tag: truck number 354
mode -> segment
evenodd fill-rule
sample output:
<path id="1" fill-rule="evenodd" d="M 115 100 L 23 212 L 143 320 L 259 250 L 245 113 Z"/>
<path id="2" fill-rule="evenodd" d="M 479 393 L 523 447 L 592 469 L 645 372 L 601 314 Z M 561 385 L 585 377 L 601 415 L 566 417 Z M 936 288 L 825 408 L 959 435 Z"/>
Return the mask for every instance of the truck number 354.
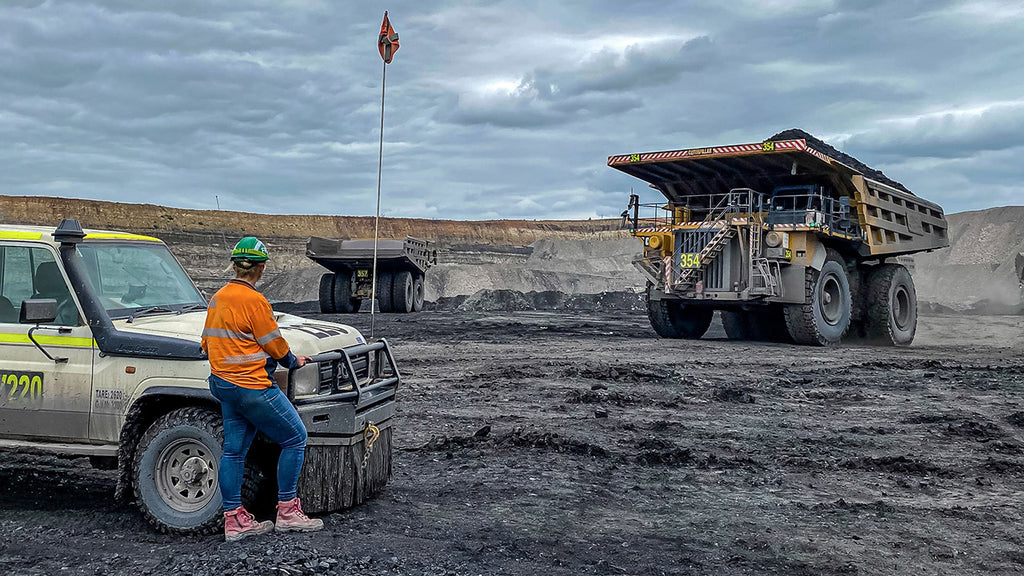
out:
<path id="1" fill-rule="evenodd" d="M 692 268 L 701 268 L 700 253 L 682 253 L 680 256 L 680 267 L 685 269 Z"/>
<path id="2" fill-rule="evenodd" d="M 14 400 L 29 399 L 34 400 L 42 397 L 43 391 L 43 382 L 42 377 L 37 375 L 31 376 L 23 374 L 20 375 L 8 373 L 0 376 L 0 392 L 5 388 L 8 390 L 7 396 L 8 400 Z"/>

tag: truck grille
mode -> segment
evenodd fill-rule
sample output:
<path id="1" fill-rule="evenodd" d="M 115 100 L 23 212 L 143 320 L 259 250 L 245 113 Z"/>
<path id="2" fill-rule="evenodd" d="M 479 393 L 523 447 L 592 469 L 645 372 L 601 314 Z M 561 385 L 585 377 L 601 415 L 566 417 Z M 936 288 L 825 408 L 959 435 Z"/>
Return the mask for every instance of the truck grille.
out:
<path id="1" fill-rule="evenodd" d="M 338 378 L 339 383 L 344 390 L 349 386 L 350 378 L 348 373 L 348 369 L 344 362 L 328 362 L 319 365 L 319 394 L 331 393 L 331 384 L 334 379 L 334 375 L 335 365 L 339 371 Z M 363 354 L 351 358 L 352 364 L 355 371 L 356 380 L 362 382 L 369 378 L 370 368 L 370 363 L 369 354 Z"/>

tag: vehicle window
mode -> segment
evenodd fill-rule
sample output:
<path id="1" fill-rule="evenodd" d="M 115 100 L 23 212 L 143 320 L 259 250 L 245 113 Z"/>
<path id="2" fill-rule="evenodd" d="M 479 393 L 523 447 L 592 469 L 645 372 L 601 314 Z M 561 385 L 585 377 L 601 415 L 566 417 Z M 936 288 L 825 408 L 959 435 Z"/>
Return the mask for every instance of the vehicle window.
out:
<path id="1" fill-rule="evenodd" d="M 104 307 L 112 317 L 126 317 L 141 308 L 162 307 L 177 311 L 187 306 L 206 306 L 204 300 L 184 271 L 165 246 L 161 244 L 117 243 L 84 243 L 79 246 L 79 252 L 84 260 L 89 278 Z"/>
<path id="2" fill-rule="evenodd" d="M 58 301 L 58 316 L 52 325 L 69 326 L 80 325 L 78 310 L 58 265 L 51 251 L 44 248 L 17 246 L 0 246 L 0 262 L 2 269 L 0 288 L 0 322 L 17 323 L 22 301 L 31 298 L 52 298 Z"/>

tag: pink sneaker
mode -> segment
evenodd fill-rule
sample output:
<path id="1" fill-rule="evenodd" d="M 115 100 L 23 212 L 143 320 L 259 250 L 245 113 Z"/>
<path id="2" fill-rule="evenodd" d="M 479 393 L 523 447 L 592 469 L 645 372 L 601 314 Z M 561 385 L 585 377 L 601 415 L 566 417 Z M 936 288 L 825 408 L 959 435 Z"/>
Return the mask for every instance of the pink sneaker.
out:
<path id="1" fill-rule="evenodd" d="M 251 535 L 259 535 L 268 533 L 274 529 L 274 523 L 270 521 L 257 522 L 253 516 L 241 506 L 233 510 L 224 513 L 225 539 L 228 543 L 239 540 Z"/>
<path id="2" fill-rule="evenodd" d="M 301 509 L 300 501 L 297 497 L 289 501 L 283 502 L 279 502 L 277 506 L 277 515 L 276 530 L 284 532 L 289 531 L 307 532 L 316 531 L 323 529 L 324 525 L 323 521 L 319 519 L 310 519 Z"/>

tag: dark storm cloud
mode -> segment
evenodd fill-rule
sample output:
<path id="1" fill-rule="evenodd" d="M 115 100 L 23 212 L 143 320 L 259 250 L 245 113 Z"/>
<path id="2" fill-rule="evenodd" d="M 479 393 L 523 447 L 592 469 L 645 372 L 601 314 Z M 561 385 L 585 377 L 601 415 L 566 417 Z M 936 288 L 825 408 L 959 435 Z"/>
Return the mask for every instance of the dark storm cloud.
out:
<path id="1" fill-rule="evenodd" d="M 760 140 L 784 128 L 803 127 L 952 210 L 1024 203 L 1018 157 L 1024 145 L 1024 102 L 1019 91 L 1024 62 L 1024 12 L 1016 1 L 969 1 L 704 0 L 681 2 L 583 2 L 401 3 L 388 7 L 403 44 L 388 72 L 382 211 L 389 215 L 452 218 L 556 218 L 618 215 L 631 188 L 651 197 L 645 184 L 606 167 L 609 154 Z M 222 207 L 263 212 L 373 214 L 376 195 L 381 63 L 374 46 L 382 10 L 353 3 L 266 0 L 228 3 L 47 0 L 4 3 L 0 10 L 0 118 L 0 185 L 4 193 L 58 195 L 201 208 Z"/>

